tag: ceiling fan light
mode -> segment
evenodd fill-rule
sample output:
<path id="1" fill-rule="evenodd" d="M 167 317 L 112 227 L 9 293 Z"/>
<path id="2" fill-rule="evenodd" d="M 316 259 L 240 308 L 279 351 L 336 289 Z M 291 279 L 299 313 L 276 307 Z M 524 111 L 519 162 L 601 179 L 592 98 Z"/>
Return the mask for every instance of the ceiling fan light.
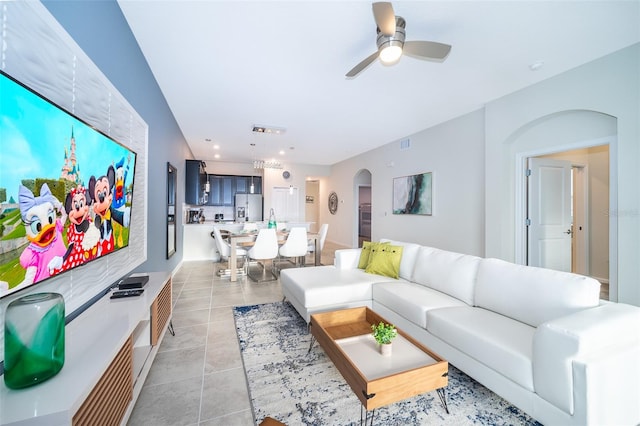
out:
<path id="1" fill-rule="evenodd" d="M 380 52 L 379 57 L 382 63 L 386 65 L 390 65 L 396 63 L 400 58 L 402 54 L 402 46 L 398 45 L 390 45 L 383 48 Z"/>

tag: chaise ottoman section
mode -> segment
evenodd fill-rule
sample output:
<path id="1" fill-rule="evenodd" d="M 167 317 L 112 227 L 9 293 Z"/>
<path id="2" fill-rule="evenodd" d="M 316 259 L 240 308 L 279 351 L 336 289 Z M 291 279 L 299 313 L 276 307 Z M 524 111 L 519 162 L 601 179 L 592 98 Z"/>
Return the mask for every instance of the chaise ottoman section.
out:
<path id="1" fill-rule="evenodd" d="M 360 269 L 340 269 L 330 265 L 306 268 L 292 268 L 281 271 L 280 278 L 284 295 L 308 323 L 311 314 L 323 310 L 324 305 L 333 310 L 358 306 L 371 306 L 372 293 L 371 289 L 372 283 L 390 279 L 373 274 L 369 274 Z"/>

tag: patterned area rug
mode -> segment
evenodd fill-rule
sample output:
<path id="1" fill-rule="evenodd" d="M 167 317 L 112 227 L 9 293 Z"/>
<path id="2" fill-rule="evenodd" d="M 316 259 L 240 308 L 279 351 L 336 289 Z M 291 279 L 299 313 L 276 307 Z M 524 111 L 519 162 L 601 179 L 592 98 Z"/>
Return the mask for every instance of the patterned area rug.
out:
<path id="1" fill-rule="evenodd" d="M 255 417 L 259 421 L 270 416 L 288 425 L 356 425 L 360 423 L 361 413 L 361 404 L 341 375 L 319 345 L 315 343 L 310 353 L 307 353 L 311 337 L 307 330 L 307 325 L 289 303 L 271 303 L 234 308 L 234 316 Z M 450 414 L 446 413 L 435 391 L 409 399 L 375 410 L 375 425 L 520 425 L 541 426 L 537 422 L 509 403 L 450 365 L 446 393 Z"/>

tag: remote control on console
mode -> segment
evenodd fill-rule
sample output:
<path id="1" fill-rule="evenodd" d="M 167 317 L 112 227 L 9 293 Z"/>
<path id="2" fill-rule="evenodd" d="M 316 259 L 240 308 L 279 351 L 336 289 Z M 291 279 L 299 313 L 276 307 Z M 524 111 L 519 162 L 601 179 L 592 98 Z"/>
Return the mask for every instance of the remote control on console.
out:
<path id="1" fill-rule="evenodd" d="M 122 298 L 138 296 L 144 292 L 144 289 L 132 289 L 128 290 L 114 291 L 110 297 L 111 299 Z"/>

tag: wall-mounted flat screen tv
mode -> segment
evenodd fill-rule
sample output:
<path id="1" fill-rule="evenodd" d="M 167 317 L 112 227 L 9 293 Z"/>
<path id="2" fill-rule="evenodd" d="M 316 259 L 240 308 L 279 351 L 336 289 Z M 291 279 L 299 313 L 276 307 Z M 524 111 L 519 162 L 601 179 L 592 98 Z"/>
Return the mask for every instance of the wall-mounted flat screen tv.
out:
<path id="1" fill-rule="evenodd" d="M 136 159 L 136 153 L 24 85 L 0 70 L 0 298 L 31 287 L 38 283 L 110 254 L 128 245 Z"/>

